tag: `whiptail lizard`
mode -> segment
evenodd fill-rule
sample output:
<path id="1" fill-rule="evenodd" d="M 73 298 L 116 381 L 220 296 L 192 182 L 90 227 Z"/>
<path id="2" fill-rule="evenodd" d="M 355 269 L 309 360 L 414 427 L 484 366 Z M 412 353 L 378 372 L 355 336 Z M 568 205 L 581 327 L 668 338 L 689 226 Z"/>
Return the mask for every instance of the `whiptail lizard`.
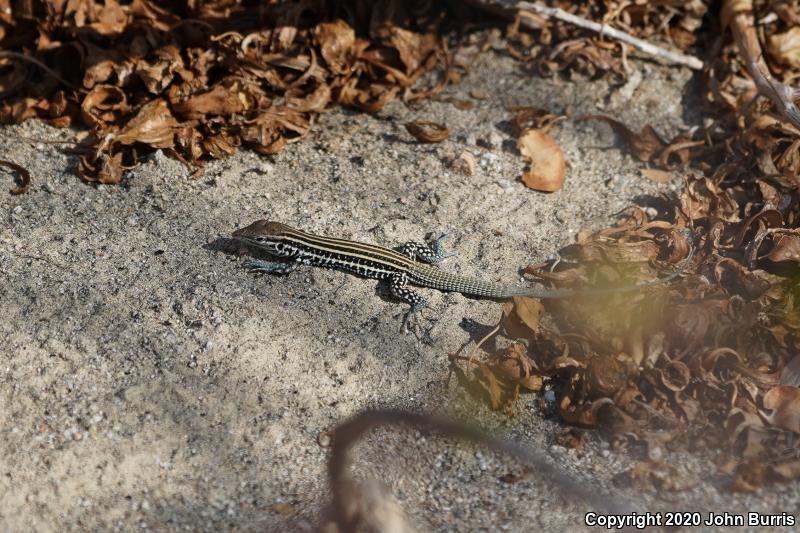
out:
<path id="1" fill-rule="evenodd" d="M 300 264 L 339 269 L 372 279 L 388 280 L 391 294 L 411 305 L 403 324 L 415 313 L 428 305 L 423 297 L 407 287 L 407 284 L 490 299 L 505 299 L 517 296 L 536 298 L 564 298 L 579 295 L 598 295 L 624 292 L 667 282 L 679 275 L 691 261 L 694 251 L 692 246 L 682 265 L 674 272 L 666 277 L 630 286 L 601 289 L 565 290 L 548 290 L 515 286 L 508 286 L 474 279 L 442 271 L 432 265 L 451 255 L 441 253 L 441 242 L 445 236 L 438 238 L 432 247 L 421 243 L 409 242 L 403 245 L 399 251 L 381 246 L 311 234 L 277 222 L 258 220 L 246 227 L 233 231 L 233 237 L 282 260 L 278 262 L 255 260 L 248 261 L 247 265 L 252 271 L 287 274 Z"/>

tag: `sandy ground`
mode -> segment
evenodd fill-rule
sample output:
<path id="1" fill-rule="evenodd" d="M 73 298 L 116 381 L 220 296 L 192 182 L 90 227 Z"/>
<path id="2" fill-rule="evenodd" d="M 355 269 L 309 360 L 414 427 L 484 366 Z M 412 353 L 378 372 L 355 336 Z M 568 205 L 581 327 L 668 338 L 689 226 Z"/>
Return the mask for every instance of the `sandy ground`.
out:
<path id="1" fill-rule="evenodd" d="M 73 173 L 75 160 L 62 146 L 21 139 L 70 139 L 75 134 L 32 123 L 0 129 L 2 156 L 30 168 L 35 180 L 28 195 L 0 195 L 0 528 L 4 531 L 152 530 L 161 531 L 271 531 L 312 528 L 328 498 L 325 466 L 331 449 L 319 445 L 319 434 L 367 407 L 395 407 L 424 412 L 455 413 L 500 436 L 546 452 L 561 467 L 587 484 L 633 501 L 638 511 L 795 512 L 799 501 L 797 485 L 774 486 L 754 496 L 731 495 L 711 464 L 716 451 L 667 455 L 693 488 L 660 498 L 617 486 L 612 480 L 642 457 L 612 451 L 596 434 L 579 453 L 554 445 L 560 423 L 543 415 L 537 397 L 525 396 L 514 419 L 490 411 L 448 380 L 447 355 L 479 337 L 500 317 L 499 304 L 430 291 L 422 338 L 398 332 L 404 307 L 370 281 L 334 271 L 303 268 L 284 278 L 249 274 L 227 239 L 233 229 L 259 218 L 278 220 L 315 232 L 392 245 L 446 231 L 457 254 L 442 265 L 446 269 L 496 281 L 515 282 L 519 268 L 552 255 L 582 228 L 598 228 L 638 196 L 678 188 L 680 181 L 658 186 L 639 175 L 640 164 L 622 152 L 607 125 L 565 122 L 553 131 L 570 164 L 565 189 L 550 196 L 526 190 L 518 180 L 523 164 L 514 149 L 508 106 L 522 103 L 575 113 L 609 112 L 638 128 L 650 122 L 667 134 L 695 120 L 696 85 L 688 72 L 634 62 L 630 85 L 613 91 L 606 84 L 539 80 L 499 53 L 482 55 L 470 76 L 446 95 L 467 99 L 472 88 L 489 95 L 469 111 L 436 100 L 410 108 L 396 102 L 374 116 L 344 110 L 322 115 L 311 137 L 272 158 L 248 152 L 209 165 L 204 175 L 194 180 L 181 165 L 157 152 L 116 187 L 84 186 Z M 357 476 L 381 479 L 421 530 L 583 530 L 584 502 L 559 495 L 548 481 L 535 476 L 511 485 L 498 478 L 521 469 L 518 463 L 480 447 L 437 437 L 436 433 L 392 429 L 375 431 L 355 452 Z M 447 123 L 452 137 L 440 145 L 416 145 L 402 124 L 419 117 Z M 474 153 L 479 167 L 472 177 L 451 172 L 446 160 L 465 151 Z M 11 174 L 0 170 L 5 189 L 11 187 Z"/>

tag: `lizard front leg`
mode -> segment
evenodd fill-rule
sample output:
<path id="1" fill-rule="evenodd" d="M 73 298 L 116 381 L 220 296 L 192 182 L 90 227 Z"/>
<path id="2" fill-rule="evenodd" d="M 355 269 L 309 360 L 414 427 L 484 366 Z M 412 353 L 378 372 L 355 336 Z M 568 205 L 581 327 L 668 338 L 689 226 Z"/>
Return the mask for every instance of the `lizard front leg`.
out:
<path id="1" fill-rule="evenodd" d="M 297 262 L 291 261 L 284 261 L 278 262 L 258 260 L 249 260 L 245 262 L 245 267 L 254 272 L 260 272 L 284 275 L 289 273 L 297 267 Z"/>
<path id="2" fill-rule="evenodd" d="M 442 252 L 442 241 L 447 238 L 448 234 L 443 234 L 435 240 L 433 246 L 416 242 L 406 242 L 398 251 L 413 260 L 418 260 L 431 264 L 440 262 L 446 258 L 457 255 L 454 253 L 448 253 L 446 254 Z"/>

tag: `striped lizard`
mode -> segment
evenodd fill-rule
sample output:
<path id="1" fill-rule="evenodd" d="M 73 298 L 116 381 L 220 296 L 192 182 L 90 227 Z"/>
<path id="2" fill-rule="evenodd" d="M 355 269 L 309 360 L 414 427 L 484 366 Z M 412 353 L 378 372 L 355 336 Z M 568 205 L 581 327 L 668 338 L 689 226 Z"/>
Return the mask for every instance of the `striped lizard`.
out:
<path id="1" fill-rule="evenodd" d="M 287 274 L 300 264 L 338 269 L 373 279 L 388 280 L 391 294 L 411 306 L 404 320 L 404 327 L 410 317 L 428 305 L 424 298 L 409 288 L 407 284 L 488 299 L 506 299 L 516 296 L 535 298 L 565 298 L 578 295 L 598 295 L 624 292 L 667 282 L 679 275 L 691 261 L 694 251 L 692 246 L 682 265 L 673 273 L 663 278 L 624 287 L 575 290 L 553 290 L 496 284 L 442 271 L 432 265 L 453 254 L 442 254 L 441 243 L 446 235 L 438 238 L 432 246 L 409 241 L 398 250 L 376 245 L 316 235 L 299 230 L 278 222 L 259 220 L 232 233 L 233 237 L 283 261 L 250 260 L 245 264 L 253 271 L 280 274 Z"/>

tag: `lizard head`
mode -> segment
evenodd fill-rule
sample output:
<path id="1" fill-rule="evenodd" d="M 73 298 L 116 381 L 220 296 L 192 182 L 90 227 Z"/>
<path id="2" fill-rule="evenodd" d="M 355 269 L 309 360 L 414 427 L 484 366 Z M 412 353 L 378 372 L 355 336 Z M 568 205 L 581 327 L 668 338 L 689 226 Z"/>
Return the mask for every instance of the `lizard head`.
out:
<path id="1" fill-rule="evenodd" d="M 285 237 L 292 229 L 282 223 L 265 220 L 258 220 L 245 227 L 238 229 L 231 234 L 236 239 L 264 250 L 274 255 L 285 255 L 283 242 Z"/>

